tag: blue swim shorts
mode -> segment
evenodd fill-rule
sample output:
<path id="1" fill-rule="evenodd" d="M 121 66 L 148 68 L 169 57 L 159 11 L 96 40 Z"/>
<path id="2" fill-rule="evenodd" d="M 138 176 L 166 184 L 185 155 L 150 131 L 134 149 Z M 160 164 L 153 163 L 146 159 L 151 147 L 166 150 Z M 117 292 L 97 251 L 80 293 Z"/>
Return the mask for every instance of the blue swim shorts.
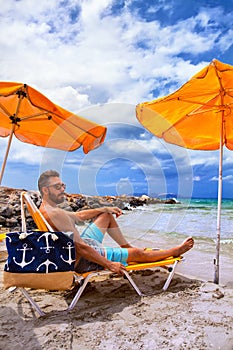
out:
<path id="1" fill-rule="evenodd" d="M 85 229 L 81 235 L 81 238 L 101 255 L 106 257 L 109 260 L 115 262 L 120 262 L 126 266 L 127 266 L 128 252 L 127 248 L 109 247 L 103 247 L 102 244 L 104 235 L 98 227 L 94 223 L 90 223 Z M 103 270 L 103 267 L 93 262 L 91 262 L 81 257 L 78 264 L 75 269 L 76 271 L 80 273 L 97 270 Z"/>

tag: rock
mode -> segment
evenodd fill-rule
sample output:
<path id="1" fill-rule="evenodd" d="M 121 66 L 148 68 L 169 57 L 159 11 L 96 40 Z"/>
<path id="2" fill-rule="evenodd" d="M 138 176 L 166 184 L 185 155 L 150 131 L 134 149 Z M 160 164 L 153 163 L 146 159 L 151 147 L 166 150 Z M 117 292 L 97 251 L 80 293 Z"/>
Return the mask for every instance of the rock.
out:
<path id="1" fill-rule="evenodd" d="M 219 289 L 217 288 L 213 294 L 212 295 L 214 298 L 219 299 L 223 298 L 224 296 L 224 292 L 223 292 Z"/>
<path id="2" fill-rule="evenodd" d="M 7 218 L 6 221 L 6 226 L 9 227 L 15 227 L 18 223 L 18 222 L 17 218 L 13 217 L 11 218 Z"/>
<path id="3" fill-rule="evenodd" d="M 116 206 L 123 210 L 131 210 L 136 207 L 150 204 L 161 203 L 168 203 L 168 201 L 164 201 L 157 198 L 150 198 L 149 196 L 143 195 L 140 197 L 129 196 L 125 195 L 119 196 L 90 196 L 79 194 L 72 194 L 66 193 L 66 201 L 58 206 L 68 211 L 75 211 L 93 208 L 98 208 L 104 206 Z M 0 186 L 0 224 L 3 228 L 6 227 L 12 230 L 21 230 L 21 211 L 20 198 L 22 191 L 27 191 L 24 189 L 16 189 Z M 41 197 L 39 191 L 28 191 L 33 201 L 38 208 L 41 203 Z M 35 229 L 36 226 L 28 211 L 26 209 L 26 220 L 28 229 Z M 174 204 L 173 200 L 169 200 L 169 203 Z"/>
<path id="4" fill-rule="evenodd" d="M 4 226 L 4 225 L 6 222 L 6 218 L 5 217 L 0 215 L 0 222 L 1 226 L 5 227 Z"/>
<path id="5" fill-rule="evenodd" d="M 10 204 L 9 206 L 5 206 L 2 208 L 1 209 L 0 214 L 5 217 L 8 218 L 10 218 L 13 214 L 13 206 Z"/>
<path id="6" fill-rule="evenodd" d="M 146 195 L 143 195 L 140 197 L 142 201 L 147 201 L 151 198 L 150 197 Z"/>
<path id="7" fill-rule="evenodd" d="M 163 202 L 166 204 L 177 204 L 177 201 L 175 199 L 171 198 L 166 200 Z"/>

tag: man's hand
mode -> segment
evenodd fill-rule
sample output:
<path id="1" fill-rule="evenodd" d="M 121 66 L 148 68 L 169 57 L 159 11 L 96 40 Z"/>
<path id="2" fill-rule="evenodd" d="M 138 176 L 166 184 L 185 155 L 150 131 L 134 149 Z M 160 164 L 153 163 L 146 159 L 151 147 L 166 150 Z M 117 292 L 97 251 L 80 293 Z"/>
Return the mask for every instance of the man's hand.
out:
<path id="1" fill-rule="evenodd" d="M 128 243 L 126 244 L 124 244 L 119 247 L 123 248 L 135 248 L 133 246 Z"/>
<path id="2" fill-rule="evenodd" d="M 122 210 L 120 208 L 116 207 L 104 207 L 102 208 L 104 212 L 110 213 L 112 214 L 116 214 L 116 217 L 120 216 L 122 214 Z"/>
<path id="3" fill-rule="evenodd" d="M 121 276 L 124 274 L 123 271 L 126 270 L 125 266 L 119 262 L 114 262 L 108 261 L 108 263 L 106 267 L 106 268 L 115 273 Z"/>

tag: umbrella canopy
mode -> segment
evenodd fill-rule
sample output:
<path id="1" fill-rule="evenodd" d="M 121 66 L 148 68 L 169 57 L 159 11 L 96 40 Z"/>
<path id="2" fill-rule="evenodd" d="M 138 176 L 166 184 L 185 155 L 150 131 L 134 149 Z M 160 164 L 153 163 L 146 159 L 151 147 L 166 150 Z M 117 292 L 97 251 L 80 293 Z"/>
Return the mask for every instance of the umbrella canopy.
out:
<path id="1" fill-rule="evenodd" d="M 0 184 L 2 179 L 3 173 L 13 134 L 21 141 L 39 146 L 48 147 L 68 151 L 72 151 L 82 146 L 84 153 L 87 153 L 103 143 L 106 135 L 106 128 L 74 114 L 53 103 L 42 94 L 33 88 L 25 84 L 12 82 L 0 82 L 0 136 L 5 137 L 10 136 L 7 150 L 3 165 L 0 180 Z"/>
<path id="2" fill-rule="evenodd" d="M 191 149 L 198 150 L 215 150 L 220 149 L 219 166 L 218 210 L 217 225 L 217 240 L 216 247 L 215 272 L 214 282 L 219 283 L 219 257 L 220 235 L 220 217 L 222 190 L 222 160 L 223 144 L 229 149 L 233 151 L 233 66 L 226 64 L 214 59 L 211 63 L 194 76 L 178 90 L 169 95 L 150 102 L 145 102 L 137 105 L 136 110 L 137 118 L 143 126 L 159 138 L 163 138 L 167 142 Z"/>

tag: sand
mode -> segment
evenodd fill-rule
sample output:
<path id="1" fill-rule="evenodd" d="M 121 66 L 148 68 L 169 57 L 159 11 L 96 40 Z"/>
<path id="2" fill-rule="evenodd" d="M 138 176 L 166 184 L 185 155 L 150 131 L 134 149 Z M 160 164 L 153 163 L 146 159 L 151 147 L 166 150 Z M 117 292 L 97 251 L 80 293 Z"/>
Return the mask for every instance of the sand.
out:
<path id="1" fill-rule="evenodd" d="M 144 349 L 148 350 L 167 349 L 189 349 L 196 350 L 212 349 L 233 350 L 233 289 L 222 286 L 218 286 L 209 282 L 200 281 L 177 274 L 174 277 L 168 291 L 163 292 L 162 287 L 166 277 L 166 271 L 158 269 L 133 272 L 133 277 L 145 296 L 139 297 L 126 280 L 120 277 L 104 278 L 98 278 L 90 283 L 73 311 L 68 313 L 64 311 L 71 299 L 72 292 L 50 292 L 30 290 L 31 294 L 47 314 L 45 317 L 40 317 L 32 309 L 27 301 L 19 291 L 12 293 L 3 289 L 1 283 L 0 296 L 0 350 L 6 350 L 40 350 L 57 350 L 64 349 L 71 350 L 110 349 L 133 350 Z M 4 262 L 0 262 L 1 282 L 4 265 Z"/>

